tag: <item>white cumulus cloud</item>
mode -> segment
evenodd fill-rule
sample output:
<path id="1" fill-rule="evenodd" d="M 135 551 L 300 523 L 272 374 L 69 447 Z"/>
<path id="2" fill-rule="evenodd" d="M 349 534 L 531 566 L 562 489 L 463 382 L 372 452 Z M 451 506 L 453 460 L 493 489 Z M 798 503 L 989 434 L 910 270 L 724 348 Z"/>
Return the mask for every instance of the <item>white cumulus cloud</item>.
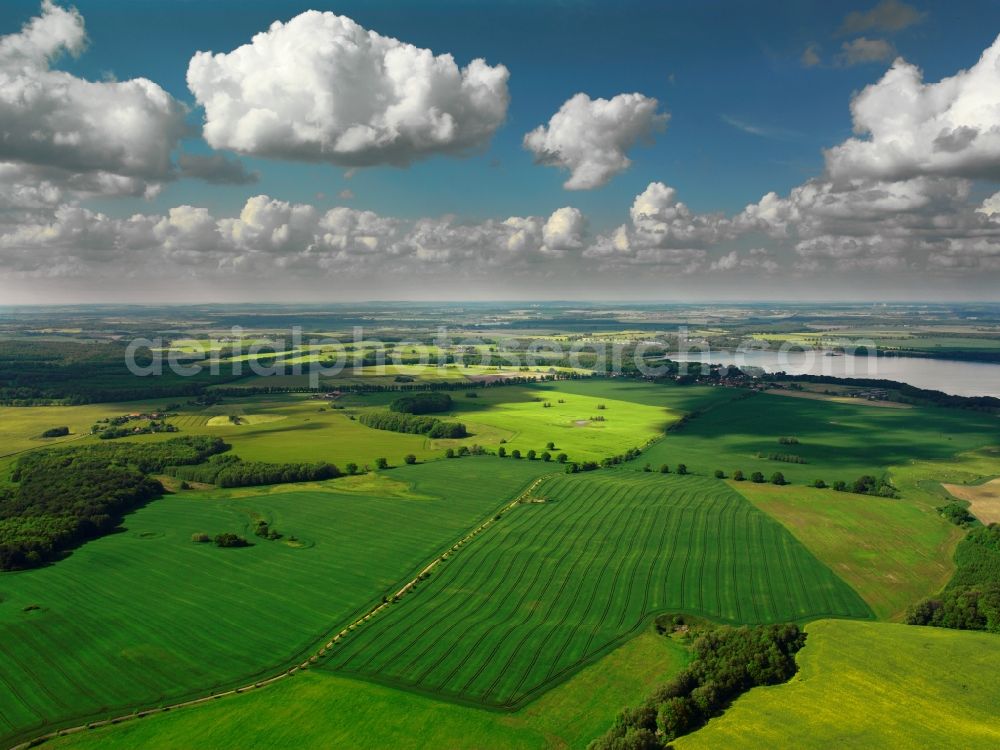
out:
<path id="1" fill-rule="evenodd" d="M 851 107 L 855 131 L 860 135 L 826 151 L 826 169 L 834 180 L 842 180 L 860 177 L 887 180 L 899 180 L 921 175 L 935 175 L 1000 180 L 1000 65 L 1000 41 L 1000 36 L 974 66 L 936 83 L 924 83 L 922 72 L 915 66 L 899 58 L 880 81 L 865 88 L 852 100 Z"/>
<path id="2" fill-rule="evenodd" d="M 545 223 L 542 232 L 544 247 L 548 252 L 555 254 L 561 254 L 565 251 L 578 249 L 583 246 L 586 224 L 586 220 L 583 214 L 579 209 L 571 207 L 563 207 L 554 211 Z"/>
<path id="3" fill-rule="evenodd" d="M 505 119 L 508 103 L 508 70 L 502 65 L 490 66 L 480 58 L 461 69 L 450 54 L 439 55 L 366 29 L 349 18 L 328 12 L 306 11 L 286 23 L 276 22 L 248 43 L 228 53 L 197 52 L 189 63 L 187 84 L 205 110 L 204 136 L 210 145 L 247 154 L 330 163 L 347 166 L 402 165 L 435 154 L 460 154 L 483 146 Z"/>
<path id="4" fill-rule="evenodd" d="M 569 170 L 570 176 L 562 187 L 571 190 L 593 189 L 601 186 L 632 165 L 627 153 L 640 139 L 649 139 L 654 132 L 665 128 L 669 115 L 657 112 L 658 100 L 636 93 L 620 94 L 610 99 L 591 99 L 586 93 L 578 93 L 563 104 L 546 125 L 541 125 L 525 135 L 523 142 L 526 149 L 533 153 L 537 163 Z"/>
<path id="5" fill-rule="evenodd" d="M 184 132 L 184 107 L 155 83 L 143 77 L 125 81 L 88 81 L 50 67 L 62 53 L 79 54 L 86 45 L 84 20 L 75 9 L 64 9 L 47 0 L 42 4 L 41 15 L 29 21 L 18 33 L 0 37 L 0 160 L 47 170 L 49 180 L 87 182 L 97 190 L 104 186 L 111 194 L 142 192 L 172 176 L 171 152 Z"/>

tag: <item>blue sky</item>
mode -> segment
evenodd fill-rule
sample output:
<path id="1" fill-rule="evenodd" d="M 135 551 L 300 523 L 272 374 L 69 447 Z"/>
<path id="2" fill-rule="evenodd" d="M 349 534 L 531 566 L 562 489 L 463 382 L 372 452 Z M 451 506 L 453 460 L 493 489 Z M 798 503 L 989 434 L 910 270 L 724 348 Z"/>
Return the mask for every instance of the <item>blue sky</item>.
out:
<path id="1" fill-rule="evenodd" d="M 478 56 L 510 68 L 511 103 L 506 121 L 484 153 L 465 159 L 433 157 L 404 169 L 374 166 L 345 181 L 342 167 L 248 158 L 246 164 L 262 174 L 260 184 L 223 187 L 185 180 L 167 186 L 151 205 L 160 209 L 187 202 L 224 212 L 236 212 L 248 195 L 263 191 L 286 200 L 334 206 L 337 192 L 349 187 L 356 196 L 350 205 L 406 218 L 453 213 L 474 219 L 548 213 L 569 203 L 582 209 L 596 226 L 621 223 L 634 196 L 653 180 L 668 182 L 694 210 L 735 212 L 772 189 L 782 194 L 822 170 L 822 150 L 850 136 L 849 96 L 884 73 L 886 63 L 806 68 L 799 61 L 806 44 L 817 43 L 831 56 L 845 39 L 836 34 L 848 10 L 870 8 L 873 3 L 787 2 L 441 2 L 268 2 L 261 0 L 78 0 L 75 4 L 86 20 L 90 46 L 78 59 L 64 58 L 59 66 L 89 79 L 149 77 L 183 102 L 195 104 L 184 80 L 189 59 L 197 51 L 229 52 L 272 24 L 311 8 L 347 15 L 366 27 L 438 53 L 451 52 L 461 66 Z M 566 194 L 559 170 L 536 167 L 520 143 L 525 132 L 547 121 L 565 99 L 579 91 L 606 98 L 632 90 L 657 98 L 672 116 L 667 131 L 633 152 L 634 166 L 602 189 Z M 972 64 L 1000 29 L 1000 3 L 970 1 L 956 14 L 953 3 L 913 4 L 928 11 L 928 20 L 890 36 L 902 56 L 922 67 L 930 81 Z M 37 1 L 5 0 L 0 32 L 10 33 L 39 11 Z M 121 215 L 150 207 L 139 199 L 96 201 L 102 210 Z M 767 131 L 766 137 L 743 132 L 723 120 L 727 117 Z M 188 139 L 183 148 L 197 153 L 208 149 L 195 139 Z M 202 112 L 194 108 L 189 119 L 197 125 Z"/>
<path id="2" fill-rule="evenodd" d="M 3 0 L 0 23 L 0 294 L 13 298 L 103 299 L 127 292 L 140 300 L 175 297 L 179 286 L 192 301 L 298 294 L 321 300 L 332 290 L 355 297 L 389 298 L 396 294 L 469 298 L 604 296 L 809 298 L 820 284 L 827 295 L 867 299 L 997 297 L 1000 281 L 1000 2 L 981 0 L 947 3 L 922 0 L 663 2 L 426 1 L 106 0 Z M 239 182 L 185 175 L 181 155 L 235 159 L 260 179 Z M 419 70 L 420 50 L 452 55 L 461 69 L 482 57 L 487 79 L 463 70 L 456 84 L 440 66 Z M 373 32 L 417 48 L 403 58 L 413 79 L 394 89 L 389 59 L 402 45 L 378 52 Z M 455 132 L 427 151 L 422 139 L 435 138 L 438 107 L 455 122 Z M 367 52 L 361 62 L 321 46 L 358 43 Z M 189 89 L 187 67 L 200 51 L 202 66 Z M 306 10 L 330 11 L 361 25 L 356 28 Z M 484 103 L 463 87 L 470 81 L 489 93 Z M 658 133 L 656 112 L 669 114 L 667 128 Z M 346 168 L 361 153 L 372 167 Z M 542 126 L 530 152 L 524 136 Z M 148 90 L 130 83 L 140 76 L 154 82 Z M 424 84 L 441 96 L 416 95 Z M 50 31 L 31 37 L 36 22 Z"/>

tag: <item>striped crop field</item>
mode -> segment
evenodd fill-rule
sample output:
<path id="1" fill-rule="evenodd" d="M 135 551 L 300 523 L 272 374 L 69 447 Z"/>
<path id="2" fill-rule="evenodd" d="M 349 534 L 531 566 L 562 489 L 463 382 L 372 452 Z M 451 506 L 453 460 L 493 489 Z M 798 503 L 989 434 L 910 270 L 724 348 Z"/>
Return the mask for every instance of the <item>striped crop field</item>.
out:
<path id="1" fill-rule="evenodd" d="M 200 414 L 180 414 L 170 418 L 170 422 L 182 429 L 187 429 L 204 427 L 208 424 L 210 417 Z"/>
<path id="2" fill-rule="evenodd" d="M 526 488 L 545 468 L 541 462 L 467 458 L 401 468 L 386 473 L 313 484 L 168 495 L 125 517 L 124 531 L 87 543 L 59 562 L 39 569 L 0 574 L 0 746 L 5 747 L 51 730 L 177 701 L 273 675 L 310 654 L 327 637 L 407 581 L 441 551 Z M 191 534 L 232 532 L 246 536 L 253 545 L 242 549 L 223 549 L 193 542 Z M 252 535 L 255 519 L 266 519 L 284 538 L 272 542 Z"/>
<path id="3" fill-rule="evenodd" d="M 653 612 L 685 612 L 731 623 L 754 623 L 812 619 L 825 616 L 863 618 L 873 616 L 866 603 L 782 527 L 721 482 L 704 478 L 621 471 L 547 477 L 527 498 L 474 541 L 444 562 L 429 580 L 339 644 L 323 668 L 472 703 L 505 708 L 516 708 L 638 630 Z"/>

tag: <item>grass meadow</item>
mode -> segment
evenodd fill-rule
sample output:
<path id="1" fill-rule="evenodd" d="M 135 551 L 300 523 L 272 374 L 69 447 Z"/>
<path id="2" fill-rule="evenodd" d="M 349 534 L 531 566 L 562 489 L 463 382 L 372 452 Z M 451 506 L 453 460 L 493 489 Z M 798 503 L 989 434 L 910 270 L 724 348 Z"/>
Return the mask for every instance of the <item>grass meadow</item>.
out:
<path id="1" fill-rule="evenodd" d="M 338 644 L 320 668 L 411 688 L 446 697 L 494 707 L 515 707 L 534 697 L 636 631 L 651 613 L 681 611 L 733 623 L 800 621 L 823 616 L 871 617 L 869 606 L 785 530 L 719 481 L 693 477 L 614 471 L 546 478 L 532 493 L 533 501 L 520 504 L 469 546 L 448 560 L 429 582 Z"/>

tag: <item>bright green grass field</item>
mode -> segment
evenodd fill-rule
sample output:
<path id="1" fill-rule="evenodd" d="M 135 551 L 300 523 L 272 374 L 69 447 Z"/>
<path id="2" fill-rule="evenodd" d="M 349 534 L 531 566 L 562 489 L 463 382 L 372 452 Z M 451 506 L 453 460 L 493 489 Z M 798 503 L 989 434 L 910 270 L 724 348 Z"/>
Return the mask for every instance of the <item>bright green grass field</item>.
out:
<path id="1" fill-rule="evenodd" d="M 636 704 L 687 664 L 689 653 L 681 644 L 647 630 L 516 713 L 500 713 L 448 703 L 408 692 L 312 670 L 267 688 L 207 704 L 70 736 L 50 743 L 53 748 L 118 750 L 128 748 L 253 747 L 325 750 L 332 747 L 413 750 L 434 746 L 451 750 L 542 750 L 548 748 L 582 748 L 607 729 L 620 707 Z"/>
<path id="2" fill-rule="evenodd" d="M 894 409 L 764 394 L 715 406 L 653 446 L 642 459 L 655 465 L 685 463 L 690 470 L 707 475 L 720 468 L 728 474 L 739 468 L 748 476 L 754 471 L 762 471 L 766 477 L 780 470 L 790 482 L 811 484 L 815 479 L 852 481 L 862 474 L 883 475 L 888 467 L 905 465 L 914 461 L 945 460 L 957 453 L 1000 442 L 1000 424 L 995 416 L 958 409 L 922 408 Z M 766 458 L 771 453 L 795 454 L 808 461 L 804 464 L 773 461 Z M 798 445 L 780 445 L 778 439 L 783 436 L 799 438 Z"/>
<path id="3" fill-rule="evenodd" d="M 375 393 L 362 396 L 348 395 L 336 402 L 346 409 L 331 409 L 326 401 L 313 399 L 304 394 L 282 394 L 225 399 L 223 403 L 207 407 L 184 405 L 170 421 L 180 429 L 180 435 L 203 434 L 221 437 L 233 445 L 233 452 L 247 460 L 274 462 L 329 461 L 341 467 L 350 462 L 371 466 L 381 456 L 398 466 L 409 453 L 420 459 L 442 456 L 446 448 L 477 444 L 495 448 L 508 439 L 508 449 L 544 451 L 548 442 L 557 442 L 557 452 L 566 452 L 573 461 L 596 460 L 623 452 L 663 433 L 663 428 L 685 411 L 733 398 L 732 390 L 658 385 L 620 380 L 590 379 L 527 386 L 505 386 L 475 390 L 479 398 L 468 399 L 463 391 L 451 392 L 457 408 L 447 417 L 466 421 L 472 434 L 464 440 L 431 440 L 422 436 L 370 429 L 349 418 L 369 409 L 384 409 L 399 393 Z M 0 473 L 7 476 L 5 454 L 51 446 L 68 440 L 97 441 L 86 434 L 98 419 L 135 412 L 158 411 L 172 398 L 151 401 L 59 407 L 0 408 Z M 43 440 L 38 437 L 47 428 L 68 425 L 73 433 L 69 438 Z M 166 440 L 176 435 L 165 433 L 124 439 L 144 441 Z M 607 421 L 578 426 L 574 422 L 603 414 Z M 537 399 L 549 400 L 554 406 L 545 410 Z M 230 424 L 229 415 L 240 416 L 240 424 Z"/>
<path id="4" fill-rule="evenodd" d="M 778 524 L 721 482 L 702 478 L 622 471 L 548 477 L 531 494 L 538 502 L 523 502 L 451 559 L 427 583 L 337 645 L 322 668 L 487 706 L 514 707 L 536 696 L 641 627 L 651 613 L 680 610 L 730 622 L 753 623 L 808 619 L 823 616 L 871 617 L 867 604 Z"/>
<path id="5" fill-rule="evenodd" d="M 126 530 L 85 544 L 66 559 L 43 569 L 0 574 L 0 744 L 58 726 L 174 700 L 279 671 L 415 573 L 425 562 L 522 489 L 542 470 L 540 463 L 468 458 L 395 470 L 375 480 L 343 480 L 304 486 L 177 494 L 154 501 L 125 519 Z M 194 532 L 215 533 L 240 532 L 256 543 L 248 549 L 222 549 L 190 541 Z M 260 516 L 286 537 L 297 536 L 301 545 L 256 539 L 249 531 Z M 337 492 L 339 481 L 351 492 Z"/>
<path id="6" fill-rule="evenodd" d="M 377 457 L 385 457 L 393 464 L 400 464 L 408 453 L 424 459 L 443 455 L 445 449 L 478 444 L 495 449 L 505 440 L 507 451 L 535 449 L 541 455 L 549 441 L 557 444 L 553 456 L 563 451 L 574 461 L 596 460 L 621 453 L 662 435 L 665 428 L 687 410 L 732 399 L 735 393 L 727 389 L 693 388 L 601 379 L 592 379 L 525 386 L 502 386 L 475 390 L 476 398 L 469 398 L 464 391 L 451 391 L 455 409 L 438 417 L 464 422 L 471 436 L 461 440 L 431 440 L 422 436 L 371 429 L 350 418 L 369 410 L 383 410 L 401 394 L 392 392 L 345 396 L 335 402 L 344 409 L 329 409 L 326 402 L 298 394 L 228 398 L 222 404 L 185 412 L 171 420 L 185 434 L 207 434 L 221 437 L 233 445 L 233 452 L 245 459 L 274 462 L 329 461 L 342 467 L 349 462 L 372 465 Z M 240 416 L 242 424 L 228 424 L 228 415 Z M 590 416 L 605 416 L 605 421 L 589 422 Z M 542 407 L 547 400 L 553 407 Z"/>
<path id="7" fill-rule="evenodd" d="M 997 718 L 1000 707 L 1000 635 L 890 624 L 823 620 L 807 625 L 808 643 L 798 656 L 800 671 L 788 684 L 755 689 L 738 699 L 721 717 L 712 719 L 704 729 L 674 742 L 678 750 L 784 748 L 937 748 L 988 749 L 1000 746 L 1000 723 Z"/>
<path id="8" fill-rule="evenodd" d="M 452 395 L 455 401 L 454 417 L 466 424 L 473 435 L 473 441 L 495 446 L 504 438 L 508 452 L 517 448 L 523 454 L 532 448 L 540 454 L 549 442 L 555 443 L 554 455 L 565 451 L 571 461 L 599 460 L 607 456 L 618 455 L 662 436 L 666 428 L 688 410 L 734 397 L 732 391 L 720 394 L 720 389 L 683 387 L 601 379 L 586 379 L 555 382 L 524 387 L 508 386 L 481 390 L 476 398 L 466 398 L 462 393 Z"/>

